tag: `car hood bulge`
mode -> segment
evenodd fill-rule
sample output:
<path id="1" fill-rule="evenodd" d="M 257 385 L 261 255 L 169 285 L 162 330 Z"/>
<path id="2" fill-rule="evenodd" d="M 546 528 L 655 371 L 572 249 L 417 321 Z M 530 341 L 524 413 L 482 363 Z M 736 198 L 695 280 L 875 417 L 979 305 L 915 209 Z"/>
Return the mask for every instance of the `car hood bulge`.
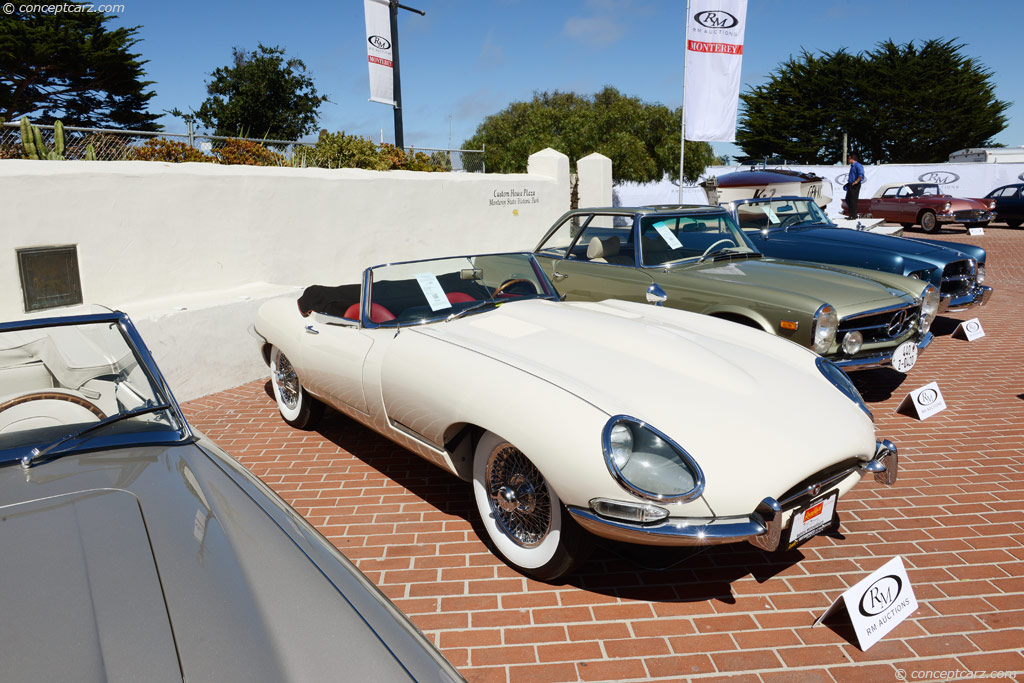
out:
<path id="1" fill-rule="evenodd" d="M 354 680 L 408 680 L 409 674 L 363 617 L 371 611 L 358 591 L 342 593 L 344 574 L 327 579 L 324 572 L 292 539 L 255 499 L 195 444 L 167 448 L 139 447 L 70 455 L 36 466 L 24 475 L 18 467 L 0 467 L 0 509 L 0 577 L 10 589 L 3 593 L 5 619 L 0 620 L 0 656 L 5 676 L 16 679 L 93 681 L 120 680 L 332 680 L 341 670 Z"/>
<path id="2" fill-rule="evenodd" d="M 4 558 L 0 565 L 0 581 L 9 588 L 4 595 L 4 617 L 0 622 L 4 670 L 19 675 L 29 672 L 35 680 L 101 681 L 112 680 L 182 681 L 182 676 L 148 534 L 136 498 L 125 491 L 96 489 L 4 507 L 0 535 Z"/>
<path id="3" fill-rule="evenodd" d="M 424 333 L 486 355 L 547 380 L 611 415 L 624 414 L 643 420 L 666 433 L 698 460 L 707 478 L 706 499 L 719 515 L 749 512 L 765 495 L 779 495 L 798 481 L 832 463 L 852 457 L 869 458 L 874 446 L 873 426 L 867 416 L 818 373 L 812 353 L 788 341 L 737 324 L 687 312 L 613 300 L 597 303 L 558 303 L 538 300 L 508 304 L 495 311 L 449 323 L 418 328 Z M 742 476 L 754 466 L 757 476 Z"/>
<path id="4" fill-rule="evenodd" d="M 825 265 L 780 261 L 772 259 L 745 261 L 722 261 L 704 264 L 688 272 L 702 276 L 749 286 L 754 300 L 763 299 L 755 291 L 770 289 L 782 292 L 802 292 L 813 293 L 815 297 L 836 307 L 842 315 L 865 306 L 881 303 L 886 305 L 892 304 L 894 295 L 910 300 L 910 295 L 893 289 L 871 278 Z"/>

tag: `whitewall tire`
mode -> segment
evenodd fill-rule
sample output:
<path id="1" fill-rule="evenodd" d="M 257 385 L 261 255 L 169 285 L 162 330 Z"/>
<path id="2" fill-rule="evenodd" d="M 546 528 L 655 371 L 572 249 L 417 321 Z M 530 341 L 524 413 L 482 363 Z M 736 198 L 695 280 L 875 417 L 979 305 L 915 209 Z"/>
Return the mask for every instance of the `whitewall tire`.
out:
<path id="1" fill-rule="evenodd" d="M 590 550 L 591 538 L 575 522 L 564 508 L 557 495 L 534 464 L 519 449 L 495 434 L 487 431 L 481 438 L 475 451 L 473 473 L 474 495 L 484 528 L 496 551 L 507 563 L 523 573 L 541 580 L 553 580 L 569 572 L 585 559 Z"/>
<path id="2" fill-rule="evenodd" d="M 298 429 L 311 429 L 323 414 L 323 404 L 312 397 L 305 391 L 292 364 L 279 348 L 273 347 L 271 352 L 270 373 L 274 395 L 281 415 L 285 422 Z"/>

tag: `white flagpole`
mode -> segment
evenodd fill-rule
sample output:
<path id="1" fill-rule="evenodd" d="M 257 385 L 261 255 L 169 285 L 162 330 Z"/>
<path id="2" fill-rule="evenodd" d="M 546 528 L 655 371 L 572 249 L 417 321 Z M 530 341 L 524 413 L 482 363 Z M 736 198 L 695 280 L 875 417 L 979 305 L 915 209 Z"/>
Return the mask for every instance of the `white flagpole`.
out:
<path id="1" fill-rule="evenodd" d="M 682 86 L 683 98 L 681 108 L 681 134 L 679 188 L 678 195 L 678 203 L 683 204 L 684 163 L 685 151 L 685 101 L 686 71 L 685 67 L 688 36 L 688 27 L 690 4 L 690 0 L 687 0 L 684 17 L 684 52 L 683 75 L 683 88 Z"/>

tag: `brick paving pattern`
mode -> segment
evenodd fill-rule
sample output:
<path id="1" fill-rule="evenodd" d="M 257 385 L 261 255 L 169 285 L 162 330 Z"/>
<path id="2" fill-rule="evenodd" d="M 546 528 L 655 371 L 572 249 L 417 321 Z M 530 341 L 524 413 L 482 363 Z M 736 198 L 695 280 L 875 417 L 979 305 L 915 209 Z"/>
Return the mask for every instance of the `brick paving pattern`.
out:
<path id="1" fill-rule="evenodd" d="M 908 377 L 883 369 L 853 376 L 877 418 L 877 434 L 893 439 L 901 450 L 900 480 L 890 489 L 865 480 L 840 502 L 841 529 L 784 554 L 766 554 L 746 544 L 694 551 L 639 548 L 603 543 L 589 563 L 559 586 L 528 580 L 496 559 L 483 542 L 470 487 L 372 432 L 330 411 L 316 432 L 297 431 L 282 423 L 264 380 L 187 403 L 185 409 L 193 423 L 274 488 L 360 567 L 439 647 L 470 681 L 490 682 L 730 680 L 871 681 L 944 680 L 990 672 L 1024 682 L 1024 232 L 996 224 L 979 237 L 966 237 L 958 228 L 945 231 L 939 239 L 973 241 L 989 250 L 988 276 L 997 291 L 987 307 L 940 317 L 935 324 L 936 340 Z M 811 624 L 841 593 L 897 554 L 902 557 L 921 607 L 869 651 L 861 652 L 845 629 Z M 926 421 L 894 413 L 903 396 L 936 380 L 949 407 Z M 950 336 L 957 323 L 978 316 L 987 336 L 970 343 Z"/>

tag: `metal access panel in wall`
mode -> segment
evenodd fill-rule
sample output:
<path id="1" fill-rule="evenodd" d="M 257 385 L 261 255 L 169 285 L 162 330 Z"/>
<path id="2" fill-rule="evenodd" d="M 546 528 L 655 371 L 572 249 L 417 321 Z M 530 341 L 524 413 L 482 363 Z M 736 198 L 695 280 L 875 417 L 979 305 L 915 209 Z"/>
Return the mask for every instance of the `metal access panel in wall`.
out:
<path id="1" fill-rule="evenodd" d="M 26 313 L 27 312 L 78 304 L 83 302 L 76 245 L 66 245 L 20 249 L 16 251 Z"/>

